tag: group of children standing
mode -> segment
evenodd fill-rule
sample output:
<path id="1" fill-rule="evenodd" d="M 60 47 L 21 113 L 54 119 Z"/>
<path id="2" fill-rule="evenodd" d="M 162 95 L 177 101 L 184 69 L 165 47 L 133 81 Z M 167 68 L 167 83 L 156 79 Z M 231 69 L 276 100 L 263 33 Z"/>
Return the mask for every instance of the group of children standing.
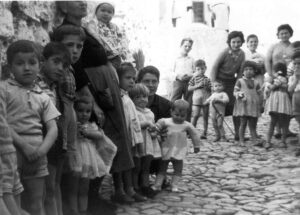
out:
<path id="1" fill-rule="evenodd" d="M 233 92 L 235 98 L 232 116 L 239 118 L 239 127 L 236 135 L 241 146 L 245 146 L 245 131 L 248 124 L 252 142 L 257 146 L 263 146 L 267 149 L 271 147 L 271 139 L 273 135 L 275 127 L 278 125 L 279 130 L 282 134 L 280 147 L 287 147 L 286 139 L 289 131 L 289 121 L 293 115 L 297 121 L 297 102 L 298 70 L 297 64 L 300 52 L 296 50 L 291 57 L 294 71 L 289 73 L 285 62 L 279 62 L 274 65 L 273 69 L 274 73 L 272 79 L 267 75 L 264 83 L 264 59 L 262 55 L 256 52 L 258 41 L 258 37 L 253 34 L 248 36 L 247 41 L 249 52 L 241 65 L 241 69 L 242 77 L 236 80 Z M 200 115 L 202 110 L 203 122 L 203 132 L 200 139 L 207 139 L 208 116 L 210 115 L 215 133 L 215 137 L 214 141 L 227 141 L 223 126 L 226 105 L 229 101 L 229 94 L 224 92 L 224 83 L 218 79 L 211 83 L 210 79 L 205 75 L 206 69 L 205 61 L 200 59 L 194 62 L 188 55 L 194 42 L 189 38 L 184 38 L 181 43 L 181 54 L 180 58 L 176 59 L 174 70 L 176 77 L 176 81 L 174 81 L 172 99 L 178 91 L 178 82 L 185 82 L 187 87 L 186 92 L 182 91 L 183 95 L 190 92 L 192 99 L 190 104 L 192 112 L 191 117 L 191 123 L 196 127 Z M 265 141 L 259 138 L 256 130 L 258 119 L 263 112 L 270 115 L 270 121 L 269 130 Z M 194 69 L 194 73 L 185 72 Z M 185 80 L 179 79 L 186 76 Z M 189 66 L 189 70 L 185 69 Z M 186 46 L 190 47 L 187 50 Z M 229 47 L 231 45 L 229 40 Z"/>

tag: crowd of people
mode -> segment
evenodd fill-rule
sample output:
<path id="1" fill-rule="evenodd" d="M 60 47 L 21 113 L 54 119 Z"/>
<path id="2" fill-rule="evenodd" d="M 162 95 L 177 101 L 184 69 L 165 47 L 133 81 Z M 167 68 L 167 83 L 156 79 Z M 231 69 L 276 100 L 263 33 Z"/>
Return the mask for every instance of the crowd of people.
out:
<path id="1" fill-rule="evenodd" d="M 125 35 L 115 24 L 111 23 L 115 10 L 114 4 L 106 2 L 100 3 L 95 10 L 95 19 L 82 26 L 82 20 L 87 14 L 87 5 L 85 1 L 58 1 L 57 6 L 58 12 L 64 15 L 64 20 L 51 34 L 51 41 L 41 50 L 34 42 L 26 40 L 15 41 L 7 49 L 7 61 L 10 77 L 0 83 L 0 215 L 16 215 L 27 214 L 36 215 L 89 214 L 90 209 L 97 203 L 102 180 L 107 175 L 112 174 L 114 193 L 110 199 L 118 203 L 129 204 L 135 202 L 142 202 L 154 197 L 166 184 L 165 177 L 170 162 L 175 170 L 170 185 L 171 192 L 178 192 L 178 183 L 182 175 L 183 163 L 188 150 L 188 139 L 191 139 L 195 153 L 199 153 L 201 141 L 206 139 L 210 115 L 215 133 L 214 141 L 228 141 L 223 125 L 225 116 L 232 116 L 234 127 L 234 138 L 242 147 L 248 143 L 244 133 L 248 123 L 253 145 L 268 149 L 273 146 L 270 141 L 276 128 L 278 132 L 275 137 L 281 137 L 281 147 L 287 147 L 286 137 L 293 134 L 287 129 L 293 116 L 300 125 L 300 80 L 300 42 L 291 43 L 289 39 L 293 34 L 292 28 L 287 24 L 278 27 L 277 35 L 281 42 L 271 47 L 266 57 L 256 52 L 259 38 L 253 34 L 248 36 L 246 42 L 249 50 L 246 54 L 241 48 L 244 41 L 243 33 L 238 31 L 229 32 L 227 42 L 228 46 L 217 58 L 210 72 L 210 78 L 205 75 L 207 69 L 205 60 L 200 59 L 195 61 L 189 54 L 194 40 L 185 37 L 181 43 L 180 55 L 176 60 L 174 66 L 175 79 L 171 101 L 156 94 L 161 72 L 155 66 L 147 66 L 137 71 L 132 60 Z M 270 115 L 269 131 L 265 141 L 256 133 L 257 123 L 263 111 Z M 201 136 L 197 126 L 198 118 L 203 115 L 203 126 Z M 151 173 L 156 175 L 155 182 L 151 184 L 149 178 Z"/>

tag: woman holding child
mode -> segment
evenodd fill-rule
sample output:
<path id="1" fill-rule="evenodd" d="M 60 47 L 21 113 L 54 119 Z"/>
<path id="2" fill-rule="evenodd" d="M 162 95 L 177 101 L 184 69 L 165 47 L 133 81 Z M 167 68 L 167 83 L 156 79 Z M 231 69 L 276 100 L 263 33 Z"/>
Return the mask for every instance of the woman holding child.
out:
<path id="1" fill-rule="evenodd" d="M 105 133 L 113 142 L 117 146 L 118 150 L 113 162 L 111 170 L 113 177 L 116 194 L 117 195 L 116 199 L 122 201 L 127 198 L 122 187 L 122 173 L 132 169 L 134 165 L 132 160 L 130 139 L 127 132 L 125 124 L 125 117 L 120 94 L 120 90 L 118 86 L 118 78 L 116 75 L 116 71 L 108 61 L 105 50 L 101 44 L 90 33 L 87 29 L 83 28 L 86 35 L 86 39 L 83 45 L 82 53 L 78 62 L 72 65 L 75 71 L 76 87 L 78 91 L 90 91 L 96 102 L 103 111 L 105 115 L 105 121 L 103 125 L 103 129 Z M 63 2 L 57 2 L 57 9 L 65 16 L 62 25 L 70 25 L 81 26 L 81 21 L 87 14 L 87 3 L 83 1 L 67 1 Z M 99 184 L 94 187 L 95 192 L 98 192 Z"/>
<path id="2" fill-rule="evenodd" d="M 233 31 L 229 33 L 227 41 L 228 47 L 222 52 L 220 54 L 213 65 L 211 73 L 211 81 L 213 82 L 216 80 L 223 82 L 225 90 L 229 97 L 229 102 L 226 107 L 225 116 L 232 116 L 235 99 L 233 93 L 236 80 L 242 76 L 242 68 L 241 70 L 242 65 L 245 60 L 245 54 L 241 47 L 244 42 L 244 36 L 242 32 L 238 31 Z M 239 140 L 239 135 L 238 137 L 239 129 L 239 118 L 234 116 L 233 117 L 233 121 L 235 132 L 235 140 Z"/>

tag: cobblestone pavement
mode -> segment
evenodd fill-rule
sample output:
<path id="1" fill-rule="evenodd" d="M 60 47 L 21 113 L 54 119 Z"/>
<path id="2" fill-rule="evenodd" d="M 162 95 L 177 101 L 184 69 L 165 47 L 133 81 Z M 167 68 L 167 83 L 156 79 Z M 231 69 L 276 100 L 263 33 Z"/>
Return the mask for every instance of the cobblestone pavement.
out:
<path id="1" fill-rule="evenodd" d="M 300 159 L 295 157 L 294 153 L 297 146 L 297 138 L 289 139 L 289 145 L 288 149 L 284 149 L 276 147 L 276 140 L 273 141 L 274 147 L 267 151 L 263 148 L 255 147 L 249 142 L 246 147 L 241 147 L 233 142 L 226 142 L 212 143 L 213 131 L 210 127 L 210 134 L 207 141 L 203 141 L 203 145 L 199 154 L 189 153 L 185 161 L 183 174 L 180 184 L 180 193 L 173 193 L 169 191 L 163 191 L 154 198 L 143 203 L 137 203 L 130 205 L 118 205 L 117 214 L 122 215 L 128 214 L 133 215 L 156 215 L 160 214 L 169 215 L 173 214 L 180 215 L 200 214 L 208 215 L 300 215 Z M 258 125 L 258 133 L 264 136 L 267 132 L 267 126 L 268 116 L 263 116 Z M 298 133 L 298 127 L 294 121 L 292 121 L 292 130 Z M 229 131 L 224 124 L 227 134 L 231 134 Z M 228 123 L 232 120 L 227 119 Z"/>

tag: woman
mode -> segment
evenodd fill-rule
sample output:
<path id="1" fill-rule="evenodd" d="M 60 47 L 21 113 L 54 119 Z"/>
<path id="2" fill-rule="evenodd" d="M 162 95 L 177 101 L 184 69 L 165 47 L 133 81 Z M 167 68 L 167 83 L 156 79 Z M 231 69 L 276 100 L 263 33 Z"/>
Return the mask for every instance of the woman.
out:
<path id="1" fill-rule="evenodd" d="M 225 91 L 229 97 L 229 102 L 226 107 L 225 116 L 231 116 L 233 112 L 234 103 L 235 99 L 233 93 L 235 84 L 237 79 L 241 77 L 242 75 L 241 67 L 245 59 L 245 54 L 243 50 L 241 50 L 241 45 L 245 42 L 243 33 L 239 31 L 234 31 L 229 33 L 227 41 L 228 47 L 222 52 L 220 54 L 213 65 L 211 73 L 211 80 L 213 83 L 216 79 L 224 83 Z M 238 132 L 239 130 L 239 118 L 233 116 L 233 121 L 235 133 L 235 140 L 239 140 Z"/>
<path id="2" fill-rule="evenodd" d="M 265 61 L 265 65 L 266 71 L 272 78 L 273 76 L 273 67 L 276 63 L 281 62 L 289 63 L 290 59 L 291 50 L 292 50 L 290 39 L 291 38 L 293 34 L 293 30 L 289 24 L 282 24 L 284 25 L 280 25 L 277 29 L 277 36 L 280 41 L 277 43 L 272 45 L 268 51 L 267 54 Z"/>
<path id="3" fill-rule="evenodd" d="M 86 35 L 86 39 L 84 43 L 82 53 L 80 58 L 76 64 L 72 65 L 75 71 L 75 78 L 77 91 L 81 91 L 83 89 L 89 89 L 99 107 L 103 110 L 105 117 L 105 121 L 103 127 L 105 133 L 113 142 L 117 147 L 117 153 L 114 159 L 111 171 L 113 175 L 115 190 L 115 199 L 120 202 L 132 202 L 132 199 L 126 195 L 123 189 L 123 178 L 128 178 L 123 174 L 128 175 L 130 171 L 134 166 L 131 153 L 131 146 L 130 139 L 127 132 L 125 124 L 125 117 L 124 113 L 118 85 L 118 80 L 115 69 L 109 63 L 104 49 L 100 43 L 94 38 L 90 32 L 83 28 Z M 57 2 L 57 9 L 64 15 L 64 19 L 62 25 L 69 24 L 79 26 L 81 26 L 81 21 L 87 14 L 87 3 L 84 1 L 66 1 L 62 2 Z M 100 182 L 95 182 L 89 190 L 94 191 L 94 198 L 98 196 L 98 193 Z M 90 194 L 89 199 L 93 199 Z"/>
<path id="4" fill-rule="evenodd" d="M 292 27 L 288 24 L 282 24 L 284 25 L 280 25 L 277 29 L 277 36 L 280 41 L 277 43 L 272 45 L 268 51 L 267 54 L 265 61 L 265 67 L 267 74 L 271 77 L 271 81 L 273 78 L 273 67 L 276 63 L 280 62 L 284 62 L 287 66 L 291 60 L 291 55 L 293 52 L 293 48 L 290 39 L 293 35 L 293 31 Z M 276 139 L 277 138 L 281 138 L 281 134 L 278 128 L 277 127 L 278 132 L 274 135 Z M 295 134 L 289 130 L 287 136 L 291 137 L 295 137 L 297 135 Z"/>

